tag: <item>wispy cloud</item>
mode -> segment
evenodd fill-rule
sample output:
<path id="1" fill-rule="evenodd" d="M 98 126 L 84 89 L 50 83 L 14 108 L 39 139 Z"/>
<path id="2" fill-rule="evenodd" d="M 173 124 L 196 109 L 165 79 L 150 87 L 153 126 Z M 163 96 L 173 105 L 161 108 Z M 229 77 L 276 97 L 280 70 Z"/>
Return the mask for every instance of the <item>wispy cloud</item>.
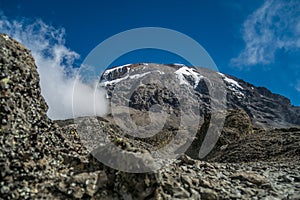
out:
<path id="1" fill-rule="evenodd" d="M 35 20 L 33 21 L 28 19 L 16 20 L 11 20 L 6 18 L 0 11 L 0 32 L 6 33 L 22 43 L 28 48 L 30 49 L 35 60 L 40 77 L 40 82 L 42 93 L 49 107 L 47 114 L 51 119 L 64 119 L 73 117 L 72 107 L 73 89 L 74 83 L 76 79 L 76 71 L 73 67 L 74 61 L 79 58 L 79 55 L 65 46 L 65 31 L 63 28 L 57 29 L 44 23 L 42 20 Z M 104 91 L 95 91 L 92 86 L 79 81 L 76 88 L 80 91 L 76 92 L 76 98 L 74 102 L 77 108 L 76 113 L 78 116 L 89 115 L 101 115 L 105 113 L 107 108 L 107 104 Z M 94 94 L 97 99 L 99 104 L 95 106 L 97 110 L 94 110 Z"/>
<path id="2" fill-rule="evenodd" d="M 273 62 L 275 58 L 275 54 L 277 50 L 282 49 L 289 51 L 300 47 L 300 1 L 270 0 L 266 0 L 261 7 L 260 7 L 249 16 L 243 24 L 242 31 L 242 36 L 245 43 L 245 47 L 236 58 L 231 59 L 231 64 L 237 66 L 249 66 L 259 64 L 269 64 Z"/>

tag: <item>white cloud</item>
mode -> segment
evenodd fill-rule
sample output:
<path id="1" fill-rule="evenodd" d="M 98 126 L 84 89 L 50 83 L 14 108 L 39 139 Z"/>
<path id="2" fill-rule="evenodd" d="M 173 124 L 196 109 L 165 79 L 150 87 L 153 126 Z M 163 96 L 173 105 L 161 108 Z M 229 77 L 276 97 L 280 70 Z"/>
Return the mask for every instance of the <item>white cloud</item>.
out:
<path id="1" fill-rule="evenodd" d="M 231 59 L 231 64 L 238 66 L 249 66 L 259 64 L 269 64 L 274 61 L 276 50 L 283 49 L 287 51 L 300 47 L 300 1 L 270 0 L 266 0 L 262 6 L 260 7 L 249 16 L 243 24 L 242 31 L 243 39 L 245 43 L 245 47 L 236 58 Z"/>
<path id="2" fill-rule="evenodd" d="M 72 100 L 74 100 L 74 107 L 81 108 L 76 110 L 76 116 L 91 115 L 103 115 L 107 110 L 108 104 L 105 96 L 106 92 L 98 90 L 95 92 L 93 86 L 85 84 L 81 81 L 77 82 L 77 86 L 76 99 L 73 99 L 73 89 L 76 78 L 76 71 L 72 66 L 75 60 L 79 58 L 79 55 L 65 46 L 65 29 L 57 29 L 44 23 L 43 21 L 39 20 L 31 21 L 27 19 L 17 20 L 10 20 L 8 19 L 0 13 L 0 32 L 6 33 L 22 43 L 28 48 L 30 49 L 35 60 L 40 78 L 40 83 L 43 97 L 44 97 L 49 107 L 47 114 L 51 119 L 64 119 L 73 117 L 72 106 Z M 97 101 L 96 109 L 94 111 L 94 97 L 96 97 Z"/>

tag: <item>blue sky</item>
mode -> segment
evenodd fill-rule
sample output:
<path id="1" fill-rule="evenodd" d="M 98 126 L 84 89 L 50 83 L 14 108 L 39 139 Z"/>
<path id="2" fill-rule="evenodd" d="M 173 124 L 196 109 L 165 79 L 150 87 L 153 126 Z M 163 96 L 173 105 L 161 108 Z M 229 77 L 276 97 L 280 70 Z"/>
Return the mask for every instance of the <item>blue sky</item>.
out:
<path id="1" fill-rule="evenodd" d="M 59 29 L 63 39 L 62 44 L 69 50 L 77 53 L 81 58 L 74 63 L 80 63 L 96 45 L 113 35 L 126 30 L 141 27 L 162 27 L 176 30 L 189 36 L 201 44 L 207 51 L 213 59 L 221 72 L 235 76 L 258 86 L 265 86 L 273 92 L 281 94 L 291 99 L 293 105 L 300 105 L 300 1 L 244 0 L 188 1 L 170 0 L 160 1 L 156 0 L 148 1 L 135 0 L 123 1 L 80 1 L 76 2 L 66 1 L 44 1 L 30 0 L 26 1 L 0 0 L 0 11 L 7 21 L 17 20 L 26 23 L 30 21 L 40 20 L 54 29 Z M 117 60 L 114 64 L 122 64 L 140 62 L 174 63 L 183 62 L 180 58 L 166 52 L 151 50 L 147 50 L 128 54 L 128 55 Z"/>

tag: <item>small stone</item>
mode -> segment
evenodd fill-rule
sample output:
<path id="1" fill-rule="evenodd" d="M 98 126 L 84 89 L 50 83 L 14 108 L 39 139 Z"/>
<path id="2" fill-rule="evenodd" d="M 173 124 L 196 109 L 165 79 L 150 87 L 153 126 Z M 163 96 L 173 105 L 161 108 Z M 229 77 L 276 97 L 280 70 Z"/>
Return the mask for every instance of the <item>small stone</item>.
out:
<path id="1" fill-rule="evenodd" d="M 199 185 L 206 188 L 211 188 L 211 184 L 207 181 L 202 179 L 199 180 Z"/>
<path id="2" fill-rule="evenodd" d="M 291 196 L 290 195 L 288 199 L 293 200 L 299 200 L 300 198 L 300 192 L 293 194 Z"/>
<path id="3" fill-rule="evenodd" d="M 244 172 L 239 172 L 234 174 L 230 177 L 233 179 L 237 179 L 243 181 L 248 181 L 257 185 L 260 185 L 266 182 L 265 178 L 262 176 L 254 173 Z"/>
<path id="4" fill-rule="evenodd" d="M 187 191 L 182 187 L 177 187 L 179 188 L 173 188 L 172 190 L 174 198 L 189 198 L 190 196 L 189 192 Z"/>
<path id="5" fill-rule="evenodd" d="M 202 188 L 201 186 L 200 191 L 200 193 L 201 199 L 208 200 L 216 200 L 218 199 L 218 195 L 214 190 L 206 188 Z"/>
<path id="6" fill-rule="evenodd" d="M 182 155 L 180 158 L 180 160 L 186 164 L 191 165 L 195 164 L 196 161 L 195 160 L 191 158 L 186 155 Z"/>
<path id="7" fill-rule="evenodd" d="M 181 177 L 184 183 L 185 183 L 190 187 L 194 186 L 193 185 L 192 182 L 191 177 L 190 177 L 186 175 L 182 175 Z"/>
<path id="8" fill-rule="evenodd" d="M 5 186 L 2 186 L 1 189 L 1 193 L 5 194 L 6 193 L 10 192 L 9 187 Z"/>
<path id="9" fill-rule="evenodd" d="M 278 177 L 280 179 L 281 179 L 282 182 L 290 183 L 294 181 L 294 178 L 292 178 L 287 175 L 283 175 Z"/>
<path id="10" fill-rule="evenodd" d="M 63 192 L 66 192 L 67 191 L 66 186 L 64 182 L 60 182 L 58 185 L 58 189 Z"/>
<path id="11" fill-rule="evenodd" d="M 73 196 L 76 198 L 81 199 L 83 197 L 84 193 L 85 193 L 83 188 L 78 188 L 74 191 Z"/>

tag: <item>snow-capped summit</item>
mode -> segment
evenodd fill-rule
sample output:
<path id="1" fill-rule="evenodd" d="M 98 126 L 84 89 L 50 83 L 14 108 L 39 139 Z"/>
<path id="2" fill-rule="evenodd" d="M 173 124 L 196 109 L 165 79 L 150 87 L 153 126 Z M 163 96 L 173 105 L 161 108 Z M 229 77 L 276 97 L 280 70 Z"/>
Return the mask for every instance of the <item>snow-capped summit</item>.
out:
<path id="1" fill-rule="evenodd" d="M 280 95 L 271 93 L 269 90 L 263 87 L 257 87 L 240 79 L 207 69 L 202 68 L 190 67 L 180 64 L 168 64 L 168 65 L 149 63 L 139 63 L 137 64 L 127 64 L 122 66 L 118 66 L 107 70 L 102 74 L 100 81 L 100 85 L 107 88 L 109 97 L 111 95 L 115 85 L 121 82 L 140 79 L 151 75 L 158 79 L 162 77 L 165 72 L 166 66 L 173 69 L 172 73 L 177 81 L 171 84 L 178 84 L 179 87 L 187 87 L 197 95 L 205 108 L 208 106 L 211 100 L 209 90 L 207 83 L 211 83 L 211 86 L 215 86 L 215 79 L 208 75 L 201 72 L 202 70 L 217 74 L 220 80 L 223 80 L 226 90 L 227 108 L 240 109 L 245 110 L 252 120 L 257 126 L 263 126 L 270 125 L 276 127 L 291 125 L 300 125 L 300 107 L 295 107 L 290 104 L 290 100 Z"/>

